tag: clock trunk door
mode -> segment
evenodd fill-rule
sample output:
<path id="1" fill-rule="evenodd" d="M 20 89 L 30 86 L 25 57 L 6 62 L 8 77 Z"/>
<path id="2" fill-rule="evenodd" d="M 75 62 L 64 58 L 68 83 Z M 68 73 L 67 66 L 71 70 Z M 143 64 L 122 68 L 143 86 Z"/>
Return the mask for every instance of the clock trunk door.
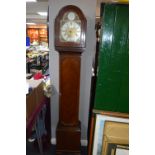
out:
<path id="1" fill-rule="evenodd" d="M 79 106 L 79 94 L 80 76 L 80 54 L 78 53 L 68 53 L 70 54 L 64 53 L 60 53 L 60 91 L 61 89 L 60 96 L 61 94 L 60 99 L 60 123 L 69 125 L 73 125 L 78 124 L 78 120 L 79 120 L 78 116 Z"/>

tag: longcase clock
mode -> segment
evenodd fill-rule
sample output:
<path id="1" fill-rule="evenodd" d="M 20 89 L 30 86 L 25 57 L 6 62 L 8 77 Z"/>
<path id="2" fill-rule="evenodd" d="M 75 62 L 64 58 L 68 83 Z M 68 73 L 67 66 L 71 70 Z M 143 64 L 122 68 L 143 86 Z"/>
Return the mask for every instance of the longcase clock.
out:
<path id="1" fill-rule="evenodd" d="M 80 154 L 80 148 L 81 128 L 81 124 L 79 120 L 79 101 L 80 79 L 81 54 L 85 50 L 86 34 L 86 19 L 84 15 L 81 10 L 77 6 L 69 5 L 62 8 L 59 12 L 55 20 L 55 48 L 59 53 L 59 73 L 60 96 L 59 99 L 59 120 L 56 131 L 57 143 L 56 150 L 57 154 L 65 153 L 76 154 Z"/>

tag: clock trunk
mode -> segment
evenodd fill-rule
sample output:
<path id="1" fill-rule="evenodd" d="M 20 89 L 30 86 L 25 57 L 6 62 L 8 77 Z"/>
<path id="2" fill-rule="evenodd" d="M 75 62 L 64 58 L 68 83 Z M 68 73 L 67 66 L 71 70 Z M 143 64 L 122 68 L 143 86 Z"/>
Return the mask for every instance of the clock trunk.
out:
<path id="1" fill-rule="evenodd" d="M 72 51 L 68 52 L 64 52 L 60 52 L 59 59 L 60 65 L 59 63 L 60 69 L 60 78 L 59 80 L 60 84 L 60 88 L 59 109 L 59 122 L 57 128 L 57 152 L 62 152 L 79 154 L 80 152 L 80 148 L 81 128 L 81 124 L 79 120 L 79 98 L 80 78 L 80 71 L 81 57 L 81 53 Z"/>

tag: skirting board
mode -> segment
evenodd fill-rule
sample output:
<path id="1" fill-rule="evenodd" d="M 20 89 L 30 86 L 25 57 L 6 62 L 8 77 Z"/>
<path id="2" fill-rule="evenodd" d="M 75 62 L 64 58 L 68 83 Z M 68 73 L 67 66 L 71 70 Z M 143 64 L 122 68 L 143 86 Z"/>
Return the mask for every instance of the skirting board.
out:
<path id="1" fill-rule="evenodd" d="M 88 141 L 86 140 L 81 140 L 81 146 L 87 146 L 88 145 Z M 56 138 L 51 138 L 51 144 L 56 145 Z"/>

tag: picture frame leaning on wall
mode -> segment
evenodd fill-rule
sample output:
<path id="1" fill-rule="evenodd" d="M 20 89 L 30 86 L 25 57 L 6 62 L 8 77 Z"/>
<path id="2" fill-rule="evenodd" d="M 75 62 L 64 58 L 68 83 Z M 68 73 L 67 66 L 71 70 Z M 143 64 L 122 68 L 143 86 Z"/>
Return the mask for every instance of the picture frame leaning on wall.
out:
<path id="1" fill-rule="evenodd" d="M 122 153 L 120 152 L 124 152 L 125 154 L 123 155 L 128 155 L 127 149 L 128 151 L 129 149 L 129 125 L 128 123 L 116 122 L 110 121 L 106 121 L 104 127 L 103 139 L 102 146 L 102 155 L 118 155 Z M 120 150 L 126 150 L 125 152 Z M 118 153 L 119 151 L 120 153 Z M 110 147 L 111 146 L 113 147 Z"/>
<path id="2" fill-rule="evenodd" d="M 96 112 L 95 110 L 96 115 L 95 126 L 93 140 L 93 142 L 92 155 L 102 155 L 103 143 L 104 128 L 105 124 L 107 121 L 114 122 L 129 123 L 129 121 L 128 114 L 124 114 L 112 112 Z"/>

